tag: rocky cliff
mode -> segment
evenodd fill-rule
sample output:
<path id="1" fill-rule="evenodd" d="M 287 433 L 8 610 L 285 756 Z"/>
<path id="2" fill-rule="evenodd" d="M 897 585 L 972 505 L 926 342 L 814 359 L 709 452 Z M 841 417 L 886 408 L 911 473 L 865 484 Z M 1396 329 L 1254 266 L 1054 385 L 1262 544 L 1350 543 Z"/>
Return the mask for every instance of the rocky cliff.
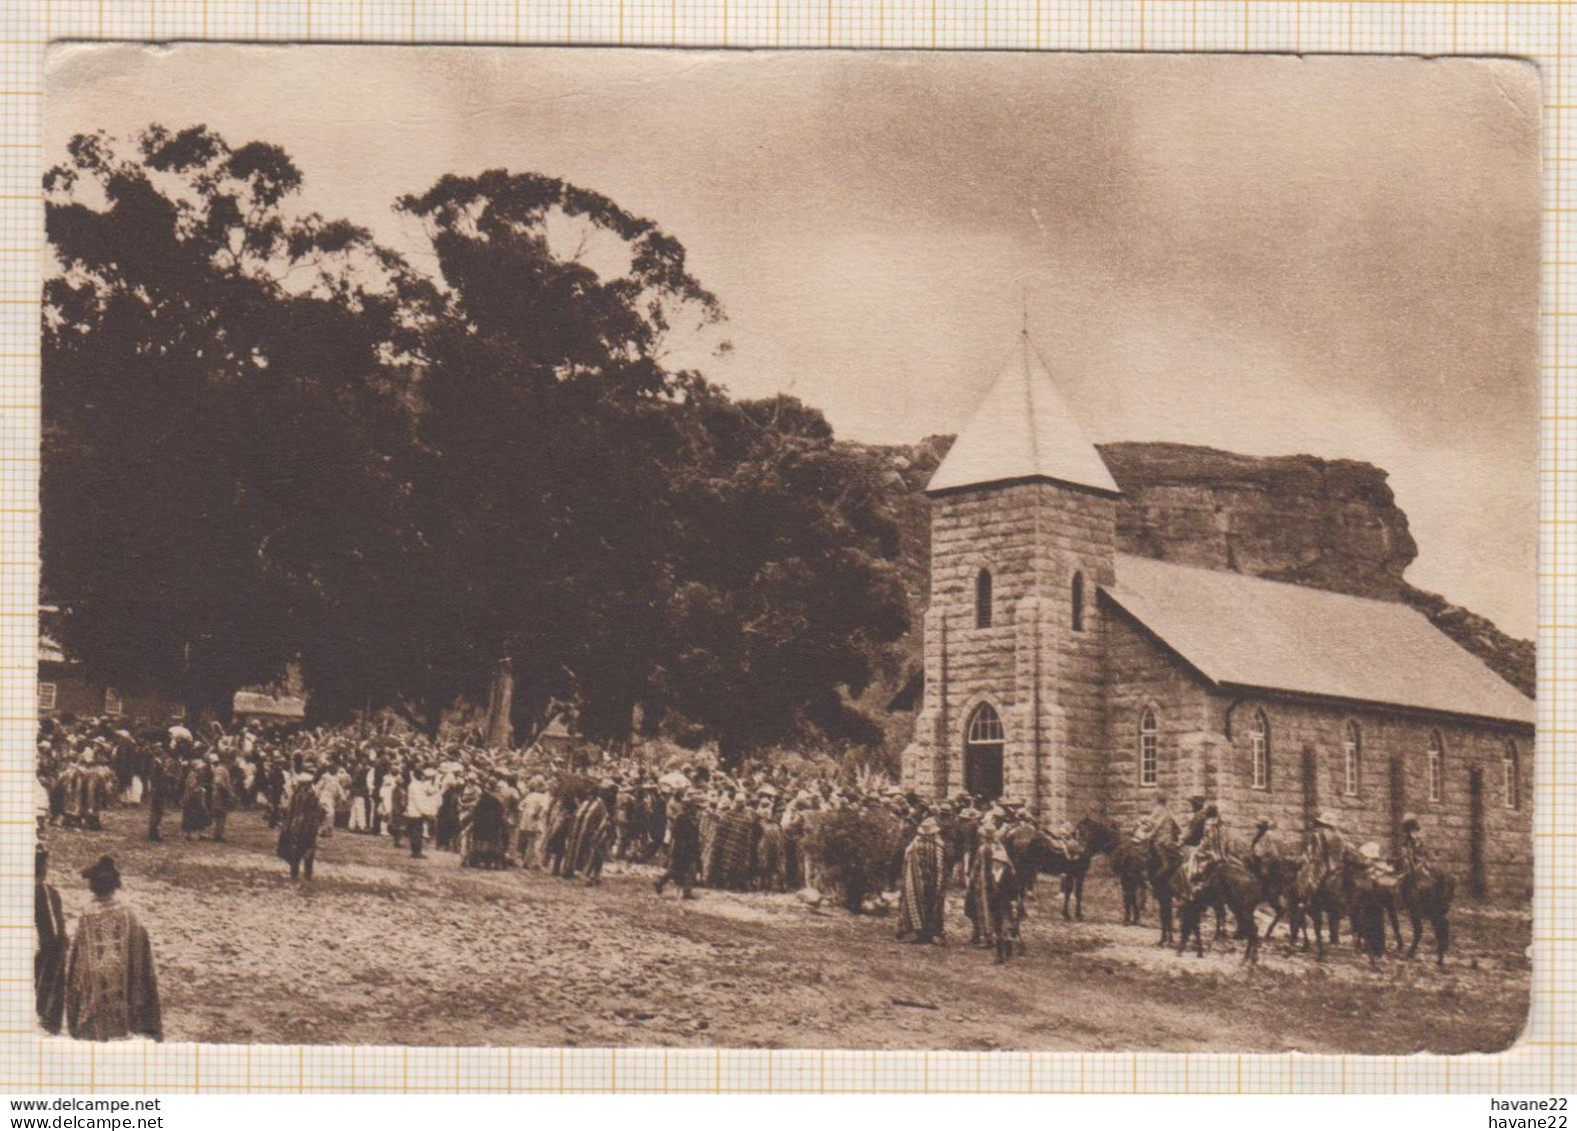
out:
<path id="1" fill-rule="evenodd" d="M 1404 512 L 1396 505 L 1385 471 L 1366 463 L 1304 456 L 1252 457 L 1208 448 L 1168 443 L 1117 443 L 1099 448 L 1124 497 L 1118 508 L 1118 543 L 1123 552 L 1408 604 L 1524 693 L 1533 694 L 1535 683 L 1534 644 L 1508 636 L 1487 619 L 1408 583 L 1402 575 L 1419 553 Z M 907 447 L 866 448 L 873 458 L 885 460 L 902 535 L 902 566 L 914 613 L 914 663 L 918 655 L 918 629 L 928 587 L 929 519 L 923 488 L 951 444 L 952 437 L 936 436 Z"/>

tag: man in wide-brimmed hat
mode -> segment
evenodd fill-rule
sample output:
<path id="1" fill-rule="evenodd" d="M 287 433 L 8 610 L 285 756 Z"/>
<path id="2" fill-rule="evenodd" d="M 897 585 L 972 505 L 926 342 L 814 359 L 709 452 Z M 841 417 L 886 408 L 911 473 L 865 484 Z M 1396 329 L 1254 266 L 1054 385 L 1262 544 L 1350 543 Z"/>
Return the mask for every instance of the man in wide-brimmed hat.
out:
<path id="1" fill-rule="evenodd" d="M 116 897 L 122 881 L 113 857 L 105 856 L 81 872 L 96 900 L 81 917 L 67 957 L 64 1010 L 67 1029 L 74 1038 L 105 1041 L 143 1035 L 162 1040 L 162 1018 L 150 937 L 131 911 Z"/>
<path id="2" fill-rule="evenodd" d="M 1325 810 L 1313 819 L 1306 854 L 1307 858 L 1314 865 L 1319 878 L 1341 865 L 1352 853 L 1342 833 L 1339 817 L 1334 811 Z"/>
<path id="3" fill-rule="evenodd" d="M 1019 881 L 1012 861 L 995 828 L 988 823 L 981 826 L 978 847 L 974 853 L 965 900 L 965 911 L 973 926 L 972 945 L 994 948 L 996 963 L 1003 964 L 1011 955 L 1018 935 Z"/>
<path id="4" fill-rule="evenodd" d="M 324 809 L 320 797 L 313 787 L 313 773 L 305 769 L 297 777 L 283 820 L 275 854 L 289 865 L 291 880 L 297 880 L 303 873 L 307 881 L 311 881 L 319 837 L 325 821 Z"/>
<path id="5" fill-rule="evenodd" d="M 698 878 L 702 862 L 700 834 L 700 806 L 696 796 L 679 793 L 671 797 L 667 803 L 667 826 L 670 848 L 668 867 L 654 883 L 656 894 L 661 895 L 667 883 L 672 882 L 680 886 L 682 898 L 686 900 L 695 899 L 692 889 Z"/>
<path id="6" fill-rule="evenodd" d="M 1400 826 L 1400 855 L 1404 870 L 1409 873 L 1428 869 L 1429 856 L 1420 827 L 1420 821 L 1416 814 L 1409 812 L 1404 814 Z"/>
<path id="7" fill-rule="evenodd" d="M 518 851 L 521 862 L 525 867 L 537 868 L 541 866 L 541 847 L 551 802 L 546 779 L 539 774 L 531 777 L 521 801 L 518 841 Z"/>

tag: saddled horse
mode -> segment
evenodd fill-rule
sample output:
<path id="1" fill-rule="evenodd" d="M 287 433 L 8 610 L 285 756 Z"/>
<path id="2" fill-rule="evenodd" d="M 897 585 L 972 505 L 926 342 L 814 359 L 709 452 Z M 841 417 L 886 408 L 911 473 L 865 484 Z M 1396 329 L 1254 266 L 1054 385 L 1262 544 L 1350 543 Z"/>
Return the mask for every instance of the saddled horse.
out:
<path id="1" fill-rule="evenodd" d="M 1170 945 L 1174 938 L 1173 896 L 1175 879 L 1180 873 L 1183 860 L 1182 848 L 1175 843 L 1153 839 L 1146 841 L 1147 854 L 1146 873 L 1150 888 L 1156 898 L 1160 928 L 1160 936 L 1156 945 Z"/>
<path id="2" fill-rule="evenodd" d="M 1210 863 L 1193 884 L 1187 880 L 1182 868 L 1174 869 L 1172 881 L 1174 897 L 1179 905 L 1181 926 L 1177 947 L 1179 955 L 1185 950 L 1190 937 L 1194 939 L 1196 955 L 1203 958 L 1201 923 L 1206 908 L 1230 908 L 1237 925 L 1236 937 L 1246 941 L 1243 963 L 1251 965 L 1257 964 L 1260 938 L 1255 913 L 1260 904 L 1268 901 L 1266 887 L 1260 876 L 1250 870 L 1241 859 L 1230 857 Z"/>
<path id="3" fill-rule="evenodd" d="M 1451 875 L 1427 865 L 1421 865 L 1409 870 L 1403 869 L 1397 891 L 1399 903 L 1408 913 L 1412 928 L 1412 939 L 1406 956 L 1411 959 L 1416 955 L 1422 933 L 1422 923 L 1426 918 L 1430 923 L 1437 953 L 1437 965 L 1443 965 L 1450 939 L 1449 912 L 1455 894 L 1455 880 Z"/>
<path id="4" fill-rule="evenodd" d="M 1071 841 L 1063 842 L 1028 823 L 1016 825 L 1005 831 L 1002 838 L 1020 878 L 1020 885 L 1026 893 L 1033 892 L 1036 877 L 1041 874 L 1061 876 L 1062 914 L 1064 919 L 1082 919 L 1082 892 L 1086 875 L 1094 856 L 1113 852 L 1117 845 L 1117 834 L 1112 827 L 1086 816 L 1077 823 Z"/>
<path id="5" fill-rule="evenodd" d="M 1352 910 L 1355 892 L 1355 882 L 1362 869 L 1361 862 L 1348 859 L 1322 870 L 1316 859 L 1306 858 L 1299 869 L 1294 886 L 1294 899 L 1291 914 L 1293 925 L 1291 940 L 1301 936 L 1303 951 L 1309 948 L 1308 930 L 1312 922 L 1317 958 L 1324 959 L 1324 934 L 1328 932 L 1332 946 L 1340 944 L 1340 920 Z"/>
<path id="6" fill-rule="evenodd" d="M 1270 939 L 1277 925 L 1285 919 L 1290 922 L 1289 937 L 1295 929 L 1293 909 L 1297 906 L 1296 883 L 1302 862 L 1300 858 L 1271 853 L 1250 853 L 1243 858 L 1248 870 L 1258 878 L 1264 893 L 1263 902 L 1272 909 L 1273 917 L 1263 934 L 1264 939 Z"/>

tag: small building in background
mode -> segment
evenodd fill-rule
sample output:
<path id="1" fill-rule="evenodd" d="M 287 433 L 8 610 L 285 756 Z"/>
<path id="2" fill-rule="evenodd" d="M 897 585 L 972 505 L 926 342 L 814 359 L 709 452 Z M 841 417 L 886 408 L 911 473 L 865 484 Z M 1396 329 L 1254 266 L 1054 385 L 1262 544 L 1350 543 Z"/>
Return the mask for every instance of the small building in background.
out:
<path id="1" fill-rule="evenodd" d="M 37 710 L 40 718 L 118 716 L 142 722 L 160 723 L 185 713 L 180 701 L 154 694 L 125 692 L 97 677 L 81 662 L 69 654 L 54 636 L 42 628 L 38 636 L 37 679 Z M 40 608 L 41 626 L 47 616 L 59 612 L 50 605 Z"/>
<path id="2" fill-rule="evenodd" d="M 236 723 L 256 723 L 265 724 L 299 722 L 305 718 L 305 700 L 302 696 L 284 695 L 274 695 L 263 692 L 242 690 L 235 693 L 232 705 L 232 712 Z"/>

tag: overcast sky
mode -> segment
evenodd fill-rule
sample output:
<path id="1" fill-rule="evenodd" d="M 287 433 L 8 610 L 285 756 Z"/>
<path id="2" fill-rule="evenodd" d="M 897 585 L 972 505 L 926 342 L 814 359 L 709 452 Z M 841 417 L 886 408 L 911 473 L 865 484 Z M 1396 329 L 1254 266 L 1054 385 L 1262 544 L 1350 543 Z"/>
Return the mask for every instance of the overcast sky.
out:
<path id="1" fill-rule="evenodd" d="M 53 55 L 46 104 L 46 162 L 59 160 L 72 133 L 101 128 L 127 136 L 149 123 L 210 125 L 234 144 L 259 138 L 283 144 L 306 175 L 301 207 L 357 220 L 406 252 L 420 248 L 419 231 L 389 209 L 398 194 L 426 189 L 439 175 L 501 167 L 565 177 L 658 221 L 688 247 L 694 272 L 722 299 L 735 352 L 705 369 L 740 396 L 789 391 L 824 410 L 842 437 L 897 443 L 959 429 L 1010 349 L 1027 293 L 1030 330 L 1095 440 L 1177 440 L 1257 454 L 1303 453 L 1368 460 L 1386 469 L 1422 551 L 1407 577 L 1530 637 L 1535 625 L 1539 92 L 1532 68 L 1509 62 L 1221 56 L 676 52 L 374 47 L 243 48 L 196 45 L 170 50 L 74 48 Z"/>

